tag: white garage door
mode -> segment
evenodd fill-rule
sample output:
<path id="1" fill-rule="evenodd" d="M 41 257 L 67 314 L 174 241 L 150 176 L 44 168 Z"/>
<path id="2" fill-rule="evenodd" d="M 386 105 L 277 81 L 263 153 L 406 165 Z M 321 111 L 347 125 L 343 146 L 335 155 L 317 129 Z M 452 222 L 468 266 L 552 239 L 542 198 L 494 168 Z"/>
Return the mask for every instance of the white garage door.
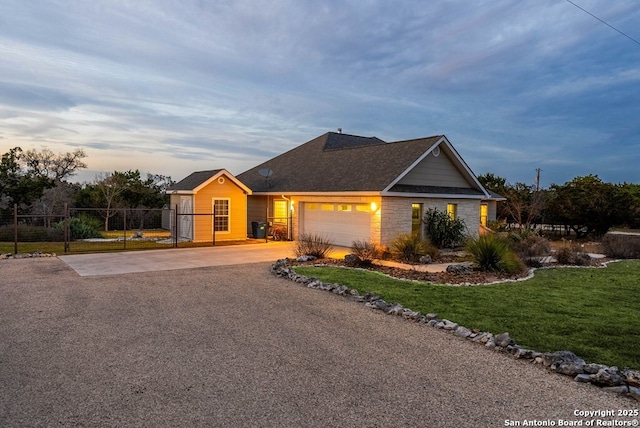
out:
<path id="1" fill-rule="evenodd" d="M 361 240 L 369 242 L 370 238 L 370 230 L 371 216 L 369 204 L 315 203 L 303 203 L 303 215 L 301 227 L 301 232 L 306 233 L 321 234 L 329 237 L 335 245 L 350 247 L 355 240 Z"/>

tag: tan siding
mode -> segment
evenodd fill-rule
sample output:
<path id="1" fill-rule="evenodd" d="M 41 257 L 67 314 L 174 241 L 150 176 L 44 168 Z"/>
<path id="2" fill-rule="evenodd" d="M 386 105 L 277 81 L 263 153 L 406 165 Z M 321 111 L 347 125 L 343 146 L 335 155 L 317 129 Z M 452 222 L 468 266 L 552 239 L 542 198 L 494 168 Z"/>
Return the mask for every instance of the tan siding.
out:
<path id="1" fill-rule="evenodd" d="M 428 155 L 405 176 L 397 184 L 434 186 L 451 187 L 471 187 L 471 186 L 450 160 L 443 150 L 437 158 L 430 154 Z"/>
<path id="2" fill-rule="evenodd" d="M 194 208 L 195 213 L 202 213 L 211 214 L 213 210 L 213 199 L 230 199 L 230 232 L 216 232 L 216 241 L 235 240 L 241 240 L 246 239 L 247 235 L 247 197 L 243 190 L 225 176 L 225 182 L 222 184 L 215 180 L 201 190 L 195 195 Z M 211 215 L 199 215 L 194 217 L 194 242 L 211 242 L 213 237 L 213 220 Z"/>
<path id="3" fill-rule="evenodd" d="M 267 196 L 248 196 L 247 203 L 247 218 L 246 229 L 248 235 L 252 234 L 252 222 L 267 222 L 267 215 L 266 211 L 267 207 Z"/>

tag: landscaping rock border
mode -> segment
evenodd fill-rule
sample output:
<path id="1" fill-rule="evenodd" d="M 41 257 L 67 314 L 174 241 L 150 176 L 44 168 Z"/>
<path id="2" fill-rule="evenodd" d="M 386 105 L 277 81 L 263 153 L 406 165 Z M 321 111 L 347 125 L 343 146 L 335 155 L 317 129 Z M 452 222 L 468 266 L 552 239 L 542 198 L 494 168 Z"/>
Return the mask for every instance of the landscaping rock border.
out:
<path id="1" fill-rule="evenodd" d="M 497 352 L 505 353 L 517 359 L 528 360 L 535 364 L 541 364 L 549 370 L 561 374 L 573 377 L 575 381 L 588 383 L 635 399 L 640 401 L 640 371 L 593 363 L 589 364 L 570 351 L 558 351 L 551 353 L 543 353 L 521 347 L 506 333 L 496 335 L 492 333 L 473 330 L 446 319 L 440 319 L 436 313 L 423 314 L 404 307 L 397 303 L 386 302 L 378 296 L 370 292 L 360 295 L 358 291 L 336 283 L 325 283 L 316 278 L 310 278 L 296 273 L 292 267 L 292 259 L 278 259 L 271 267 L 271 272 L 276 276 L 287 279 L 310 288 L 328 291 L 356 302 L 362 303 L 367 307 L 375 310 L 379 310 L 388 315 L 401 316 L 403 319 L 446 331 Z"/>
<path id="2" fill-rule="evenodd" d="M 37 251 L 30 253 L 15 253 L 17 254 L 9 253 L 0 253 L 0 260 L 15 259 L 33 258 L 48 257 L 57 257 L 56 253 L 44 253 Z"/>

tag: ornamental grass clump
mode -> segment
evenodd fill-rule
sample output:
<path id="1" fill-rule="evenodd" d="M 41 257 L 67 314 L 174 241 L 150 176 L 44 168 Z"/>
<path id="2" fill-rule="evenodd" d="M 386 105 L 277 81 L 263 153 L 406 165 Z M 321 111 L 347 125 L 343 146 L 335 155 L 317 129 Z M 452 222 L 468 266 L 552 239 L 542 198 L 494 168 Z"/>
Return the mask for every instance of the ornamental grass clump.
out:
<path id="1" fill-rule="evenodd" d="M 523 263 L 509 245 L 508 241 L 496 235 L 485 235 L 469 239 L 466 244 L 465 249 L 471 256 L 480 269 L 493 272 L 516 273 L 521 271 L 525 268 Z"/>
<path id="2" fill-rule="evenodd" d="M 294 252 L 296 256 L 305 256 L 303 255 L 313 256 L 320 259 L 326 258 L 333 249 L 333 244 L 328 236 L 320 234 L 302 233 L 299 237 L 294 248 Z"/>
<path id="3" fill-rule="evenodd" d="M 438 254 L 437 248 L 427 240 L 423 240 L 418 234 L 401 234 L 391 244 L 391 252 L 393 256 L 401 261 L 412 263 L 418 262 L 422 256 L 429 255 L 433 258 L 436 258 Z"/>
<path id="4" fill-rule="evenodd" d="M 382 252 L 380 247 L 367 241 L 361 240 L 357 240 L 352 242 L 351 250 L 354 255 L 356 255 L 362 264 L 371 264 L 373 260 L 379 258 Z"/>

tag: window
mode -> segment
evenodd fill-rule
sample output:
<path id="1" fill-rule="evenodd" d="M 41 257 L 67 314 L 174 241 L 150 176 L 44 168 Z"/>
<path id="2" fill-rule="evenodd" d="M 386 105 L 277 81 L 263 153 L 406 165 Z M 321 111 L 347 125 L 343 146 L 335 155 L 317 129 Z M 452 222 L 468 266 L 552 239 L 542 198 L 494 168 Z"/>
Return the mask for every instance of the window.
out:
<path id="1" fill-rule="evenodd" d="M 356 211 L 361 212 L 368 212 L 370 211 L 370 207 L 369 205 L 361 204 L 357 204 L 359 205 L 355 205 Z"/>
<path id="2" fill-rule="evenodd" d="M 342 204 L 338 205 L 338 211 L 346 212 L 350 212 L 352 209 L 351 205 L 347 205 Z"/>
<path id="3" fill-rule="evenodd" d="M 230 213 L 230 199 L 213 199 L 214 221 L 214 231 L 219 232 L 230 232 L 229 212 Z"/>
<path id="4" fill-rule="evenodd" d="M 422 204 L 417 203 L 412 205 L 412 233 L 420 235 L 421 233 L 421 225 L 423 206 Z"/>
<path id="5" fill-rule="evenodd" d="M 278 223 L 286 223 L 288 218 L 287 204 L 287 200 L 275 200 L 274 203 L 274 221 Z"/>
<path id="6" fill-rule="evenodd" d="M 453 204 L 449 203 L 451 204 L 447 204 L 447 212 L 451 220 L 456 220 L 457 216 L 457 204 Z"/>
<path id="7" fill-rule="evenodd" d="M 322 204 L 321 206 L 321 210 L 324 211 L 334 211 L 334 205 L 332 204 Z"/>
<path id="8" fill-rule="evenodd" d="M 307 203 L 306 205 L 306 209 L 309 210 L 318 210 L 318 204 L 316 203 Z"/>

